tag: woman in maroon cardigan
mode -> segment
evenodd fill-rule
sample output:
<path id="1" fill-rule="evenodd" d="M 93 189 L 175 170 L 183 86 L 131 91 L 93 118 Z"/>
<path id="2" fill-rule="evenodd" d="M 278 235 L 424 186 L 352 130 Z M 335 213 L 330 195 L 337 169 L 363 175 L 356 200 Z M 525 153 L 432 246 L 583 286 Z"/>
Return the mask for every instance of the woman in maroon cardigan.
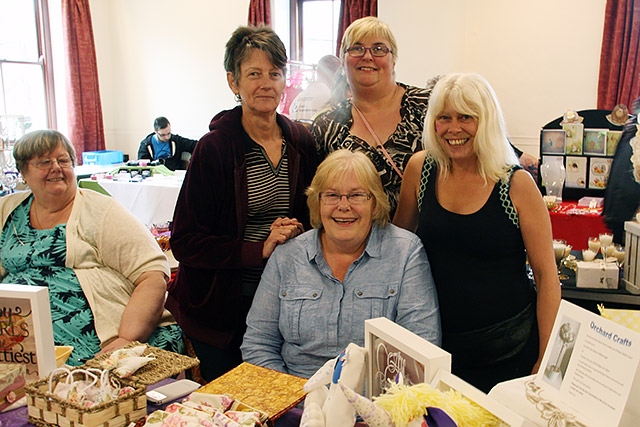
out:
<path id="1" fill-rule="evenodd" d="M 201 376 L 208 382 L 241 363 L 240 345 L 246 325 L 245 320 L 264 265 L 274 248 L 308 228 L 308 213 L 304 193 L 315 172 L 317 161 L 315 146 L 311 135 L 305 128 L 276 113 L 285 84 L 286 49 L 277 35 L 269 27 L 238 27 L 226 45 L 225 64 L 229 86 L 241 104 L 234 109 L 221 112 L 212 119 L 209 132 L 197 144 L 178 199 L 173 220 L 171 246 L 174 256 L 180 263 L 175 280 L 170 286 L 166 305 L 189 338 L 200 361 Z"/>

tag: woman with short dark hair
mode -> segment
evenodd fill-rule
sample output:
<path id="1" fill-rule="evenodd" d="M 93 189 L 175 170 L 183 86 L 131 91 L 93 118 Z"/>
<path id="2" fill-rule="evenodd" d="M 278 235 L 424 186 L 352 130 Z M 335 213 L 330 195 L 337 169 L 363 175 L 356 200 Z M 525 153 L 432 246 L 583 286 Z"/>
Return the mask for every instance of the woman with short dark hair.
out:
<path id="1" fill-rule="evenodd" d="M 243 26 L 236 30 L 227 43 L 224 62 L 229 86 L 240 105 L 231 110 L 221 112 L 212 119 L 209 132 L 201 138 L 193 154 L 176 206 L 170 243 L 175 257 L 180 263 L 175 281 L 170 285 L 167 305 L 190 340 L 201 363 L 200 368 L 203 380 L 210 381 L 242 362 L 239 346 L 245 329 L 245 318 L 250 306 L 265 263 L 276 246 L 297 235 L 309 224 L 304 192 L 311 181 L 317 165 L 317 155 L 311 135 L 302 125 L 294 123 L 276 112 L 285 86 L 286 51 L 282 42 L 273 30 L 265 26 Z"/>

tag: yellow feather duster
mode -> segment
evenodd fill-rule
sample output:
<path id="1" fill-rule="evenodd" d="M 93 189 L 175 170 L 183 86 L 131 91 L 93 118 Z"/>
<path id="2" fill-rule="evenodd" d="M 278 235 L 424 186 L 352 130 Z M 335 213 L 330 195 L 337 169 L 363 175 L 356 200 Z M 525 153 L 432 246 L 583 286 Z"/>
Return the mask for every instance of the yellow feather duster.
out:
<path id="1" fill-rule="evenodd" d="M 485 409 L 462 396 L 462 394 L 454 390 L 440 391 L 425 383 L 410 386 L 395 384 L 390 385 L 385 393 L 374 399 L 376 405 L 388 412 L 396 427 L 405 426 L 411 421 L 424 415 L 427 407 L 436 407 L 443 410 L 456 422 L 459 427 L 476 427 L 483 426 L 490 427 L 504 425 L 501 421 Z"/>

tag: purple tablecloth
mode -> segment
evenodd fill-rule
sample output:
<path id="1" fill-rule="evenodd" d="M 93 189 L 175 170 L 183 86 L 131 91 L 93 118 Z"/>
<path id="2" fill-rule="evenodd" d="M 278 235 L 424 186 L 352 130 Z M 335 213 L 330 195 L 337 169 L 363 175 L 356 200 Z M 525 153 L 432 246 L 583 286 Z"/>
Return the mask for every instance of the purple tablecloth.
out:
<path id="1" fill-rule="evenodd" d="M 26 405 L 21 407 L 7 412 L 0 413 L 0 427 L 34 427 L 33 425 L 27 422 L 28 416 L 28 410 Z M 148 389 L 150 390 L 173 381 L 173 379 L 166 379 L 149 386 Z M 147 413 L 151 413 L 160 407 L 149 404 L 147 406 Z"/>

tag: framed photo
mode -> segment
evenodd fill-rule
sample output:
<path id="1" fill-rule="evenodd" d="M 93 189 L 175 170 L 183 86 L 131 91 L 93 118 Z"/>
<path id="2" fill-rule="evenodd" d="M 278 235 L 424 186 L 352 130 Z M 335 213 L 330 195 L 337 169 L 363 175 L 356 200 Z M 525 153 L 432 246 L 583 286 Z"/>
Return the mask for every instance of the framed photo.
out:
<path id="1" fill-rule="evenodd" d="M 46 376 L 56 367 L 55 345 L 54 345 L 48 288 L 39 286 L 4 284 L 0 284 L 0 345 L 0 362 L 25 364 L 27 381 L 37 380 Z"/>
<path id="2" fill-rule="evenodd" d="M 566 173 L 565 186 L 568 188 L 586 188 L 588 167 L 587 169 L 587 157 L 571 156 L 567 156 L 565 160 L 565 167 Z"/>
<path id="3" fill-rule="evenodd" d="M 422 383 L 429 383 L 439 369 L 450 371 L 451 367 L 451 355 L 435 345 L 390 320 L 386 318 L 378 318 L 365 321 L 365 347 L 369 353 L 368 363 L 367 397 L 377 396 L 383 393 L 389 380 L 396 382 L 400 377 L 406 385 Z"/>
<path id="4" fill-rule="evenodd" d="M 564 130 L 560 130 L 554 129 L 553 130 L 543 129 L 541 132 L 541 150 L 540 150 L 542 154 L 564 154 L 565 152 L 566 134 Z"/>
<path id="5" fill-rule="evenodd" d="M 584 126 L 582 123 L 568 123 L 563 125 L 563 130 L 565 131 L 566 139 L 566 145 L 565 150 L 566 154 L 581 155 L 583 150 Z"/>
<path id="6" fill-rule="evenodd" d="M 589 179 L 588 188 L 593 189 L 605 189 L 607 185 L 609 175 L 613 159 L 611 158 L 590 158 L 589 175 Z"/>
<path id="7" fill-rule="evenodd" d="M 485 409 L 501 421 L 500 425 L 505 425 L 513 427 L 522 427 L 531 425 L 524 417 L 518 414 L 504 405 L 458 377 L 445 370 L 439 370 L 431 383 L 431 386 L 443 392 L 447 392 L 451 390 L 457 391 L 466 399 L 471 401 Z"/>
<path id="8" fill-rule="evenodd" d="M 614 156 L 616 151 L 617 147 L 622 135 L 622 131 L 609 130 L 607 133 L 606 152 L 606 156 Z"/>
<path id="9" fill-rule="evenodd" d="M 585 129 L 584 133 L 584 137 L 583 154 L 588 155 L 595 155 L 604 156 L 606 153 L 607 129 Z"/>

